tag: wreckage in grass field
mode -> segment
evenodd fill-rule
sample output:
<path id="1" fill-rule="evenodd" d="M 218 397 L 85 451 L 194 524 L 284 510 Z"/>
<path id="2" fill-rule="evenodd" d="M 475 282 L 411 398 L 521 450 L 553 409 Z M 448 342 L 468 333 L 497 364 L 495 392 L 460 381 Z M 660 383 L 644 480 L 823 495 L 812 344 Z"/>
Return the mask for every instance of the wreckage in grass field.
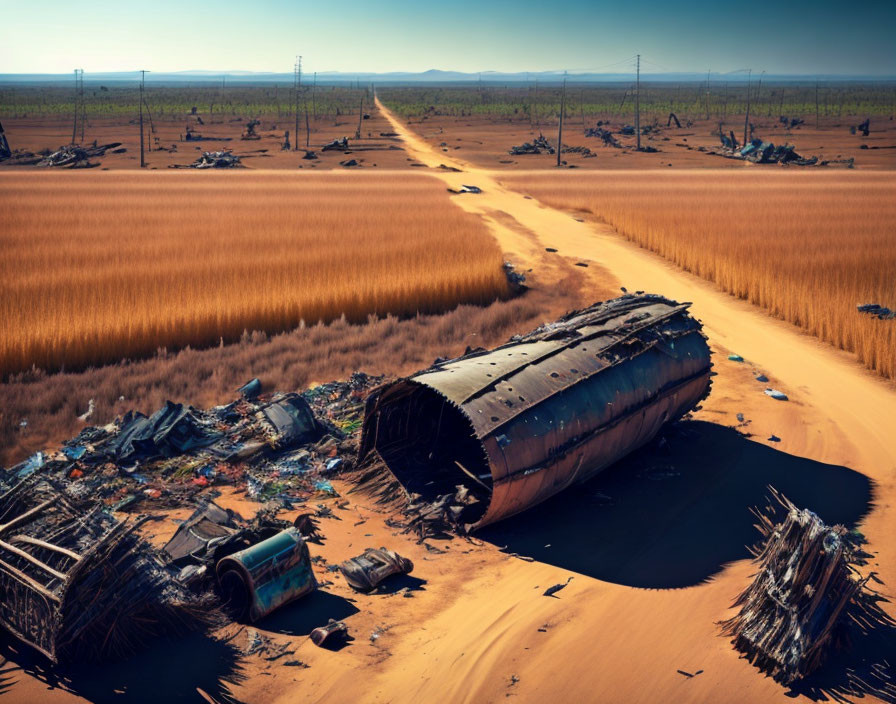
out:
<path id="1" fill-rule="evenodd" d="M 516 514 L 597 473 L 654 437 L 663 424 L 677 419 L 694 408 L 710 391 L 711 353 L 699 322 L 688 314 L 689 305 L 654 295 L 628 295 L 574 312 L 491 351 L 477 350 L 457 359 L 438 362 L 430 368 L 382 387 L 368 398 L 359 457 L 363 484 L 385 499 L 403 487 L 415 529 L 423 537 L 439 522 L 467 532 Z"/>

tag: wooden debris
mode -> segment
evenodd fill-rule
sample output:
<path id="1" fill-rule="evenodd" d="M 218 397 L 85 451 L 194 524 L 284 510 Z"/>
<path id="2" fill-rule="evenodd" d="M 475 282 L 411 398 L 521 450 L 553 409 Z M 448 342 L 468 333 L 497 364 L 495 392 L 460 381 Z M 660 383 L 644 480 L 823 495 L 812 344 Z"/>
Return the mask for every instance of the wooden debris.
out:
<path id="1" fill-rule="evenodd" d="M 131 655 L 155 635 L 172 635 L 216 626 L 220 617 L 208 597 L 196 597 L 171 578 L 154 549 L 135 533 L 142 521 L 120 522 L 106 512 L 98 502 L 78 500 L 66 494 L 63 487 L 36 475 L 24 480 L 0 495 L 0 625 L 53 661 L 96 660 Z"/>
<path id="2" fill-rule="evenodd" d="M 759 569 L 752 584 L 737 598 L 734 605 L 741 607 L 737 615 L 721 623 L 723 634 L 733 637 L 733 645 L 754 664 L 780 682 L 788 684 L 804 677 L 819 667 L 831 650 L 845 645 L 847 622 L 852 620 L 864 623 L 882 623 L 886 617 L 876 605 L 877 595 L 865 585 L 873 575 L 863 576 L 855 569 L 863 555 L 842 525 L 829 527 L 815 514 L 807 509 L 798 509 L 785 497 L 770 487 L 774 499 L 787 513 L 780 523 L 773 522 L 774 510 L 770 505 L 765 513 L 755 512 L 764 541 L 759 548 L 753 550 Z"/>

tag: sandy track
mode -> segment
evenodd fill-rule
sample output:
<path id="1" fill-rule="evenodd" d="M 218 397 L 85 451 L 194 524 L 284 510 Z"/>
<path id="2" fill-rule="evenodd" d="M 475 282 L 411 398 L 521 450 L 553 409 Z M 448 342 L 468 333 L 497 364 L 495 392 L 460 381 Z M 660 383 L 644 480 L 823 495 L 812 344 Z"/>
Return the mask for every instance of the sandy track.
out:
<path id="1" fill-rule="evenodd" d="M 487 218 L 501 244 L 520 264 L 538 267 L 546 247 L 556 248 L 559 256 L 602 265 L 630 290 L 646 290 L 693 302 L 693 311 L 701 320 L 717 354 L 714 392 L 697 418 L 734 426 L 737 411 L 752 421 L 749 429 L 760 442 L 775 433 L 781 442 L 763 442 L 777 451 L 855 470 L 872 480 L 875 506 L 860 524 L 875 558 L 872 565 L 885 583 L 884 591 L 896 594 L 896 514 L 891 505 L 896 487 L 896 389 L 867 371 L 852 358 L 730 296 L 616 235 L 609 227 L 550 208 L 503 186 L 495 175 L 434 150 L 378 104 L 413 157 L 434 168 L 442 164 L 464 172 L 438 171 L 448 186 L 470 183 L 484 188 L 482 195 L 456 197 L 458 205 Z M 563 607 L 533 595 L 533 585 L 545 585 L 543 565 L 508 566 L 499 577 L 478 576 L 455 606 L 437 617 L 425 630 L 443 634 L 430 642 L 438 657 L 421 655 L 427 636 L 417 635 L 401 660 L 401 672 L 388 673 L 391 687 L 412 696 L 433 692 L 427 684 L 465 681 L 464 701 L 497 698 L 496 681 L 516 668 L 520 681 L 507 693 L 581 701 L 706 701 L 784 701 L 784 691 L 737 657 L 714 627 L 749 573 L 749 564 L 740 560 L 709 583 L 682 590 L 647 592 L 579 576 L 563 594 Z M 526 247 L 521 244 L 519 228 L 510 228 L 493 214 L 506 213 L 532 234 Z M 776 402 L 761 393 L 770 384 L 788 393 L 790 402 Z M 541 620 L 565 625 L 546 634 L 536 631 Z M 688 679 L 675 669 L 704 668 L 705 675 Z M 726 361 L 727 351 L 735 351 L 747 360 L 745 364 Z M 759 371 L 771 378 L 766 385 L 753 379 Z M 476 663 L 462 662 L 476 651 Z M 486 602 L 491 620 L 480 612 Z"/>

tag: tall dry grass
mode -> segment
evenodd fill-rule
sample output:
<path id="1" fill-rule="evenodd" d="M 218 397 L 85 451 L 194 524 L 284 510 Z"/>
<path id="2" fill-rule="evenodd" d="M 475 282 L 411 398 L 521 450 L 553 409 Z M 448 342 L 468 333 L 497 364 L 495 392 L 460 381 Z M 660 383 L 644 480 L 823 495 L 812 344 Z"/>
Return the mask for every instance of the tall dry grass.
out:
<path id="1" fill-rule="evenodd" d="M 889 378 L 896 378 L 896 320 L 881 321 L 856 312 L 856 304 L 874 302 L 896 308 L 896 177 L 889 173 L 813 172 L 750 170 L 745 172 L 572 174 L 508 177 L 503 180 L 552 206 L 589 212 L 608 223 L 627 238 L 669 259 L 693 273 L 840 348 L 853 352 L 867 367 Z"/>
<path id="2" fill-rule="evenodd" d="M 451 204 L 441 183 L 430 177 L 377 174 L 189 173 L 67 173 L 3 174 L 0 179 L 0 375 L 32 368 L 73 369 L 154 354 L 157 349 L 206 346 L 238 340 L 244 330 L 282 331 L 343 316 L 353 322 L 376 316 L 442 312 L 461 303 L 484 304 L 509 294 L 499 248 L 480 221 Z"/>

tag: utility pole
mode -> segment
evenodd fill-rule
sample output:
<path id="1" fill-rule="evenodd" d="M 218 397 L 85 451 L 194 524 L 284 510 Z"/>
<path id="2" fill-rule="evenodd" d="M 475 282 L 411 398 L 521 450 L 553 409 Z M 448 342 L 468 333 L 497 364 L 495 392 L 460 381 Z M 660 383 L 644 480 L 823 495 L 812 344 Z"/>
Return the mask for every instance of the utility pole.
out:
<path id="1" fill-rule="evenodd" d="M 711 69 L 708 69 L 707 74 L 706 86 L 705 95 L 705 119 L 709 121 L 709 106 L 710 84 L 710 77 Z"/>
<path id="2" fill-rule="evenodd" d="M 141 169 L 145 167 L 144 135 L 143 118 L 144 93 L 145 87 L 145 74 L 148 70 L 140 70 L 141 75 L 140 94 L 140 107 L 139 118 L 140 140 L 140 163 Z"/>
<path id="3" fill-rule="evenodd" d="M 561 167 L 562 144 L 563 122 L 565 107 L 566 81 L 566 72 L 564 72 L 564 77 L 561 98 L 561 106 L 559 123 L 558 134 L 557 159 L 557 167 Z"/>
<path id="4" fill-rule="evenodd" d="M 758 82 L 757 91 L 757 109 L 761 110 L 761 106 L 760 102 L 761 98 L 761 88 L 762 78 L 766 70 L 763 70 L 760 74 Z"/>
<path id="5" fill-rule="evenodd" d="M 636 150 L 641 151 L 640 111 L 640 54 L 637 55 L 636 72 L 636 109 L 635 120 L 636 142 Z"/>
<path id="6" fill-rule="evenodd" d="M 313 75 L 312 92 L 312 115 L 316 121 L 316 104 L 315 100 L 316 86 L 316 71 Z"/>
<path id="7" fill-rule="evenodd" d="M 744 127 L 744 133 L 743 144 L 745 147 L 748 141 L 750 109 L 751 89 L 751 69 L 748 69 L 747 97 L 745 122 Z"/>
<path id="8" fill-rule="evenodd" d="M 83 76 L 83 69 L 74 69 L 75 87 L 75 105 L 73 123 L 73 128 L 71 144 L 75 144 L 80 125 L 80 140 L 83 144 L 86 115 L 86 111 L 84 99 Z"/>
<path id="9" fill-rule="evenodd" d="M 294 152 L 299 150 L 298 144 L 299 126 L 299 93 L 301 86 L 301 73 L 302 69 L 301 64 L 302 60 L 302 56 L 297 56 L 294 68 L 294 85 L 293 89 L 294 95 L 295 138 L 294 143 Z"/>
<path id="10" fill-rule="evenodd" d="M 816 122 L 815 126 L 817 131 L 819 127 L 819 112 L 818 89 L 818 81 L 816 78 L 815 87 L 815 102 Z"/>

